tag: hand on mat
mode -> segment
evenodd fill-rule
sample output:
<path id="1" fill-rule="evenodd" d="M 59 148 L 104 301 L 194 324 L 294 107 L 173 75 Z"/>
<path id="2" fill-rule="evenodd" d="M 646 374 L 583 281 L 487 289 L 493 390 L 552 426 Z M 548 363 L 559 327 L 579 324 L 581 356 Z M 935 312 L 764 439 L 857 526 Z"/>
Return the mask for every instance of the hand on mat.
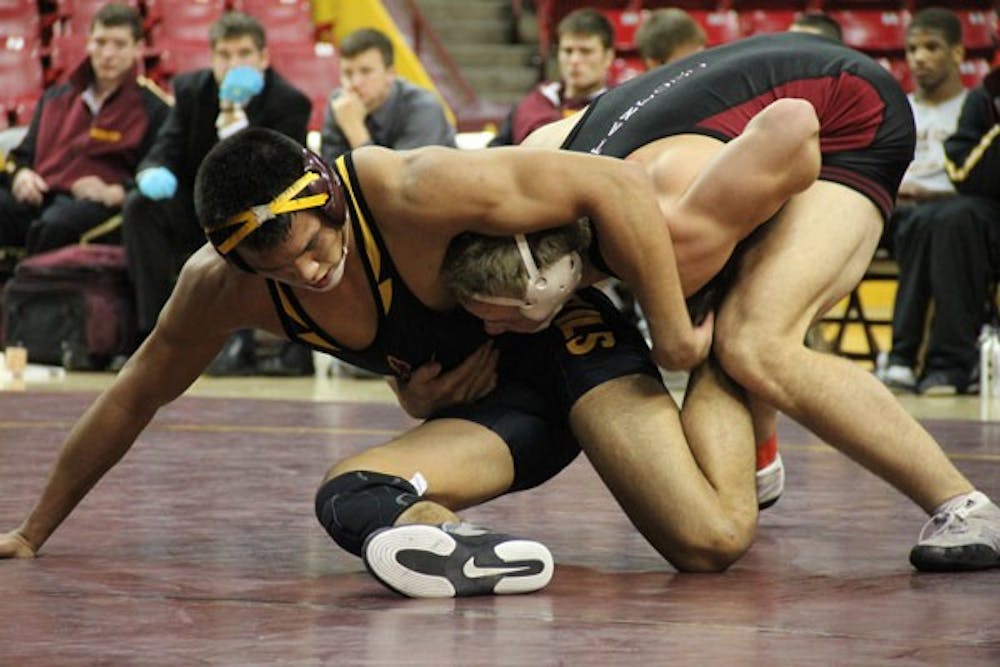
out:
<path id="1" fill-rule="evenodd" d="M 416 369 L 406 382 L 391 378 L 389 383 L 403 409 L 413 418 L 426 418 L 438 410 L 454 405 L 476 401 L 490 393 L 496 386 L 498 353 L 493 347 L 492 341 L 488 341 L 452 370 L 442 374 L 441 364 L 432 361 Z"/>
<path id="2" fill-rule="evenodd" d="M 219 88 L 219 100 L 243 106 L 253 97 L 261 92 L 264 85 L 263 75 L 258 69 L 248 66 L 239 66 L 231 69 L 227 72 Z"/>
<path id="3" fill-rule="evenodd" d="M 0 535 L 0 558 L 31 558 L 35 557 L 35 550 L 17 530 L 14 530 Z"/>
<path id="4" fill-rule="evenodd" d="M 168 199 L 175 194 L 177 187 L 177 180 L 173 173 L 166 167 L 159 166 L 144 169 L 137 174 L 137 185 L 140 192 L 150 199 L 157 200 Z"/>

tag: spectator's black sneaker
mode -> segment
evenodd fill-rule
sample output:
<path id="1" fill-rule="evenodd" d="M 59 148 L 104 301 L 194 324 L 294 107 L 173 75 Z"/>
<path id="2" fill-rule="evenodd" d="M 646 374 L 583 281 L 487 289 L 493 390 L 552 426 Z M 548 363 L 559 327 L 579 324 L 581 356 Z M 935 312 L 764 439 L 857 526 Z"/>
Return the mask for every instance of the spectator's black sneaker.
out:
<path id="1" fill-rule="evenodd" d="M 979 393 L 979 375 L 978 366 L 970 374 L 959 370 L 948 371 L 944 370 L 931 370 L 920 381 L 917 388 L 919 394 L 927 396 L 949 396 Z"/>
<path id="2" fill-rule="evenodd" d="M 1000 509 L 983 493 L 976 491 L 950 501 L 926 523 L 922 530 L 917 545 L 910 551 L 910 561 L 919 571 L 950 571 L 975 570 L 1000 567 Z"/>
<path id="3" fill-rule="evenodd" d="M 253 375 L 255 371 L 255 344 L 252 330 L 240 330 L 233 334 L 213 360 L 205 370 L 206 375 L 217 377 L 238 376 L 244 376 Z"/>
<path id="4" fill-rule="evenodd" d="M 364 543 L 363 559 L 368 570 L 381 582 L 398 593 L 415 598 L 431 598 L 499 594 L 529 593 L 540 589 L 549 584 L 553 571 L 553 561 L 549 549 L 539 542 L 495 533 L 466 523 L 437 525 L 413 524 L 382 529 L 370 535 Z"/>

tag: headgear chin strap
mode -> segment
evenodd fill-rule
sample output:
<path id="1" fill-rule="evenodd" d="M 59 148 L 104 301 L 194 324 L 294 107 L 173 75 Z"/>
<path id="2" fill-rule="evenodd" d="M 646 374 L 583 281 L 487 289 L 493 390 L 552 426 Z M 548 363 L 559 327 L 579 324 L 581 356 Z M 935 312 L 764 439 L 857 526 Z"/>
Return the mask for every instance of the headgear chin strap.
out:
<path id="1" fill-rule="evenodd" d="M 543 270 L 539 270 L 532 256 L 526 237 L 522 233 L 514 237 L 524 265 L 528 273 L 528 281 L 523 299 L 475 294 L 473 298 L 480 302 L 497 305 L 518 307 L 520 314 L 528 319 L 542 323 L 538 329 L 546 328 L 561 307 L 570 297 L 577 287 L 582 277 L 582 262 L 578 253 L 574 252 L 567 254 Z"/>

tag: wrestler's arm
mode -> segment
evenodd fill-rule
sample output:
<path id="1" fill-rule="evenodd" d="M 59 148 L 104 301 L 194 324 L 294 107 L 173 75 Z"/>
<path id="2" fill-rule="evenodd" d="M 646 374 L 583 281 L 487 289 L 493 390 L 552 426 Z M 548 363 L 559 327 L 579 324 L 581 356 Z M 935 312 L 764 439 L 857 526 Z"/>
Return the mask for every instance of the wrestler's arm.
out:
<path id="1" fill-rule="evenodd" d="M 691 368 L 704 358 L 710 345 L 710 332 L 695 331 L 686 310 L 669 232 L 665 227 L 652 184 L 640 166 L 614 159 L 579 153 L 514 147 L 472 151 L 429 148 L 398 154 L 370 149 L 354 160 L 360 170 L 379 174 L 376 196 L 366 184 L 369 202 L 378 201 L 382 219 L 402 220 L 446 241 L 465 230 L 496 235 L 525 233 L 557 226 L 587 216 L 594 222 L 601 239 L 602 254 L 611 269 L 631 286 L 649 321 L 657 363 L 669 368 Z"/>
<path id="2" fill-rule="evenodd" d="M 42 493 L 27 517 L 16 530 L 0 536 L 0 557 L 32 557 L 90 490 L 127 452 L 161 406 L 173 400 L 191 385 L 225 342 L 228 332 L 236 326 L 229 314 L 233 306 L 219 302 L 228 291 L 217 272 L 206 271 L 204 249 L 189 261 L 182 272 L 176 288 L 151 335 L 118 374 L 114 381 L 96 400 L 76 423 L 64 444 Z"/>

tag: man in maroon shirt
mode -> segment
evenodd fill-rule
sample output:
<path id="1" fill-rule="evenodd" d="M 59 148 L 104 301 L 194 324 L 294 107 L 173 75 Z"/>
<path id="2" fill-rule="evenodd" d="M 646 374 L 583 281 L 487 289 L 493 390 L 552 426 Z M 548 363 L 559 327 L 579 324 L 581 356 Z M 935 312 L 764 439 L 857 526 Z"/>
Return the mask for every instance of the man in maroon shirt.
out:
<path id="1" fill-rule="evenodd" d="M 120 209 L 138 163 L 144 155 L 169 109 L 165 95 L 137 73 L 136 64 L 143 42 L 141 18 L 136 8 L 108 3 L 94 17 L 87 46 L 88 58 L 80 64 L 67 82 L 47 90 L 37 108 L 25 139 L 11 154 L 5 169 L 10 176 L 9 186 L 0 188 L 0 245 L 24 246 L 31 254 L 75 243 L 82 233 L 115 214 Z"/>
<path id="2" fill-rule="evenodd" d="M 558 61 L 561 80 L 540 83 L 513 109 L 491 146 L 519 144 L 533 131 L 542 126 L 562 119 L 587 106 L 591 100 L 606 89 L 609 70 L 614 59 L 613 39 L 614 29 L 606 17 L 595 9 L 580 9 L 567 15 L 558 25 Z"/>

